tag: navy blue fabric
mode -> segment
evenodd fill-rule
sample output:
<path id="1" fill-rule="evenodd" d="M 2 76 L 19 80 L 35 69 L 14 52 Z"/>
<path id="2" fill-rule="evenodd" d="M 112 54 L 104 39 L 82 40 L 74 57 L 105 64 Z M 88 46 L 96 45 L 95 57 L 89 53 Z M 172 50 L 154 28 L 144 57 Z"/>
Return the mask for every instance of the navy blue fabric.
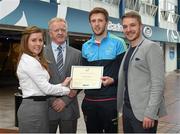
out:
<path id="1" fill-rule="evenodd" d="M 116 97 L 117 91 L 117 84 L 119 68 L 123 57 L 124 55 L 124 53 L 123 53 L 119 55 L 114 59 L 112 60 L 100 60 L 89 62 L 84 58 L 83 59 L 83 65 L 88 66 L 104 66 L 104 71 L 103 76 L 108 76 L 112 77 L 115 81 L 114 84 L 113 84 L 109 86 L 105 87 L 102 85 L 101 89 L 85 90 L 86 97 L 87 96 L 93 98 L 107 98 Z"/>

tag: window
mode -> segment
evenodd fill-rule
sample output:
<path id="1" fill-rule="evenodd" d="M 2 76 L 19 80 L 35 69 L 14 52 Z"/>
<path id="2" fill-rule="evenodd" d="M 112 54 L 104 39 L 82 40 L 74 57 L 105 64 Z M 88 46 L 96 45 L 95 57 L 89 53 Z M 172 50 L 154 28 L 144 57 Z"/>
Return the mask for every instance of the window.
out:
<path id="1" fill-rule="evenodd" d="M 155 4 L 145 3 L 143 1 L 142 6 L 142 10 L 144 14 L 147 14 L 151 16 L 155 16 L 157 12 L 158 6 L 154 5 Z"/>
<path id="2" fill-rule="evenodd" d="M 151 4 L 155 4 L 155 0 L 140 0 L 143 2 Z"/>
<path id="3" fill-rule="evenodd" d="M 169 1 L 167 2 L 162 6 L 161 7 L 161 14 L 163 19 L 169 22 L 176 23 L 179 21 L 180 15 L 176 14 L 179 12 L 177 11 L 178 9 L 177 5 L 176 5 L 173 3 Z"/>
<path id="4" fill-rule="evenodd" d="M 95 0 L 98 1 L 103 2 L 108 4 L 115 5 L 119 5 L 120 0 Z"/>
<path id="5" fill-rule="evenodd" d="M 16 75 L 16 67 L 18 59 L 20 48 L 20 43 L 21 33 L 20 29 L 22 28 L 13 26 L 12 27 L 4 25 L 0 26 L 0 87 L 4 86 L 17 85 L 18 85 L 18 83 Z M 15 29 L 17 30 L 12 30 Z"/>
<path id="6" fill-rule="evenodd" d="M 141 2 L 138 0 L 127 0 L 125 1 L 126 3 L 125 2 L 126 8 L 137 11 L 141 10 L 140 9 Z"/>

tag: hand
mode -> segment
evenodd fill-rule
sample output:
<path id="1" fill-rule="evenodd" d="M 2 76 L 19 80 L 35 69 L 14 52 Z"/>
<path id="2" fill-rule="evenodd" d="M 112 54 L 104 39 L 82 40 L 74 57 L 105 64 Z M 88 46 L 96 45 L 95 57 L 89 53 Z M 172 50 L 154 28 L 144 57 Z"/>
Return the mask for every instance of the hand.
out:
<path id="1" fill-rule="evenodd" d="M 52 108 L 57 112 L 60 112 L 64 109 L 66 105 L 62 99 L 58 98 L 57 99 L 56 98 L 52 104 Z"/>
<path id="2" fill-rule="evenodd" d="M 69 85 L 72 78 L 70 77 L 65 77 L 67 78 L 63 81 L 62 85 L 64 86 L 68 86 Z"/>
<path id="3" fill-rule="evenodd" d="M 72 98 L 76 96 L 77 94 L 77 90 L 75 90 L 71 89 L 69 94 L 67 96 L 71 97 Z"/>
<path id="4" fill-rule="evenodd" d="M 144 129 L 148 129 L 154 127 L 154 121 L 155 123 L 154 119 L 152 119 L 148 117 L 144 117 L 143 123 L 143 127 Z"/>
<path id="5" fill-rule="evenodd" d="M 113 84 L 114 83 L 114 79 L 108 76 L 104 76 L 101 78 L 103 86 L 107 86 Z"/>

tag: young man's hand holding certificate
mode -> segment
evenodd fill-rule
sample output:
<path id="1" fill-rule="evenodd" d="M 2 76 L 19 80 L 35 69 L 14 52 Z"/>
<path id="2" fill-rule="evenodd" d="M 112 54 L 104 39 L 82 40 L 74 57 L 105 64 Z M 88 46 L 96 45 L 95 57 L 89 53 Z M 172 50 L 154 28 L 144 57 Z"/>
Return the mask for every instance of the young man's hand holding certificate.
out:
<path id="1" fill-rule="evenodd" d="M 102 81 L 101 77 L 102 79 L 103 73 L 103 66 L 72 66 L 71 71 L 71 78 L 72 78 L 70 86 L 71 89 L 100 89 L 101 87 Z"/>

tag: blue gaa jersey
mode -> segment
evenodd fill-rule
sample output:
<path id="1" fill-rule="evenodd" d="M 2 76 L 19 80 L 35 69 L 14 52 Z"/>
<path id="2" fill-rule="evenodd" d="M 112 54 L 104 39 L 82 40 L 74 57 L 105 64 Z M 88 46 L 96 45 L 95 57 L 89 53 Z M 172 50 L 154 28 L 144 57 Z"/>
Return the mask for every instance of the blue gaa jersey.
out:
<path id="1" fill-rule="evenodd" d="M 103 66 L 104 68 L 103 76 L 108 76 L 114 79 L 114 84 L 104 87 L 102 84 L 101 89 L 85 90 L 85 93 L 86 97 L 93 99 L 102 98 L 109 98 L 116 97 L 117 89 L 117 82 L 119 69 L 122 59 L 127 48 L 125 43 L 124 40 L 116 36 L 109 33 L 108 32 L 107 37 L 104 38 L 99 45 L 95 42 L 95 39 L 93 35 L 92 38 L 83 44 L 82 49 L 82 64 L 86 66 Z"/>
<path id="2" fill-rule="evenodd" d="M 97 45 L 97 43 L 95 43 L 95 39 L 93 35 L 92 38 L 90 40 L 83 44 L 82 50 L 82 54 L 83 58 L 87 59 L 89 61 L 105 60 L 111 59 L 115 59 L 117 55 L 118 55 L 125 52 L 127 48 L 125 43 L 124 40 L 112 34 L 108 33 L 106 38 L 105 38 L 102 40 L 100 45 Z"/>

